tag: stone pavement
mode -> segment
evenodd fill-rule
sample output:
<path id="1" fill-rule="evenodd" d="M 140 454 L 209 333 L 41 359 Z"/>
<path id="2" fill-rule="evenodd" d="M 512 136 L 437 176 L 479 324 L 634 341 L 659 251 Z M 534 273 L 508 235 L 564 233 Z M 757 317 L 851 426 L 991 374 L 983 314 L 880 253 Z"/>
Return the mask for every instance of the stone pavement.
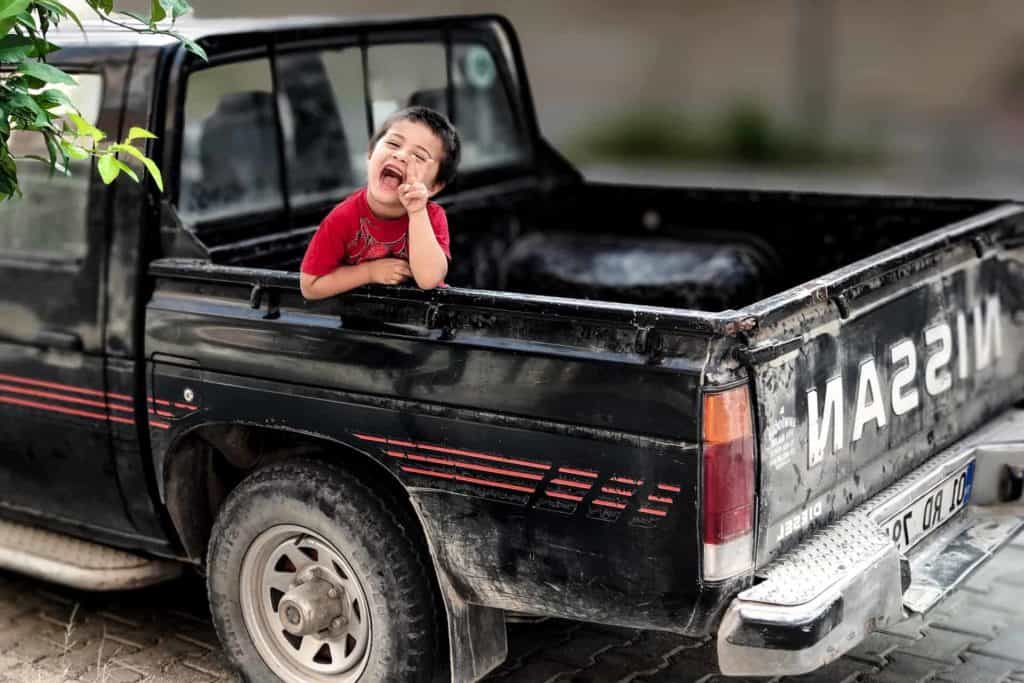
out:
<path id="1" fill-rule="evenodd" d="M 132 593 L 90 594 L 55 587 L 16 575 L 0 573 L 0 682 L 58 683 L 201 683 L 236 680 L 222 657 L 208 615 L 202 583 L 196 578 Z M 1020 535 L 934 612 L 873 635 L 842 659 L 811 675 L 781 679 L 779 683 L 1024 683 L 1024 533 Z M 671 635 L 553 620 L 536 624 L 511 624 L 509 661 L 487 679 L 488 683 L 713 683 L 745 680 L 724 678 L 715 673 L 711 645 L 695 646 Z"/>

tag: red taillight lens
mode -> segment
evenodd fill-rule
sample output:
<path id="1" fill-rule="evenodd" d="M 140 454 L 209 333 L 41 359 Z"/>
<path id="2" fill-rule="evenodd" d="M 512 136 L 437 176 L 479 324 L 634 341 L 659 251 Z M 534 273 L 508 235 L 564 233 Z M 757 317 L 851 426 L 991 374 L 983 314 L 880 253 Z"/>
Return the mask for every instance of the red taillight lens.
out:
<path id="1" fill-rule="evenodd" d="M 703 535 L 705 543 L 720 544 L 752 531 L 753 525 L 754 492 L 753 471 L 753 441 L 751 436 L 739 440 L 722 444 L 705 445 L 703 457 L 704 467 L 704 526 Z"/>
<path id="2" fill-rule="evenodd" d="M 718 579 L 733 575 L 748 568 L 752 562 L 752 538 L 755 503 L 754 476 L 755 470 L 753 429 L 748 386 L 742 386 L 730 390 L 705 394 L 703 406 L 703 487 L 702 491 L 703 539 L 705 546 L 705 578 Z"/>

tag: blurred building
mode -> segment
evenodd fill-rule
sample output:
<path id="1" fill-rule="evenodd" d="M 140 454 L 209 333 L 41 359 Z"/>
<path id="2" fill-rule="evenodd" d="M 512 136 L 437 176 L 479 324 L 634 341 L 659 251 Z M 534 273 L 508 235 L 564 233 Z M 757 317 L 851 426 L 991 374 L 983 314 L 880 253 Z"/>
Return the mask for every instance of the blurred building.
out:
<path id="1" fill-rule="evenodd" d="M 304 14 L 365 15 L 419 15 L 497 12 L 508 16 L 518 29 L 543 130 L 554 143 L 573 154 L 584 153 L 588 132 L 635 112 L 654 112 L 655 126 L 692 125 L 699 130 L 710 131 L 739 103 L 779 129 L 806 141 L 872 149 L 886 167 L 912 168 L 933 178 L 968 175 L 976 181 L 992 176 L 1013 182 L 1024 175 L 1024 4 L 1017 0 L 702 0 L 561 0 L 554 2 L 535 0 L 294 0 L 287 11 Z M 198 17 L 281 15 L 283 4 L 266 0 L 193 0 Z M 149 0 L 125 0 L 118 7 L 146 10 Z"/>

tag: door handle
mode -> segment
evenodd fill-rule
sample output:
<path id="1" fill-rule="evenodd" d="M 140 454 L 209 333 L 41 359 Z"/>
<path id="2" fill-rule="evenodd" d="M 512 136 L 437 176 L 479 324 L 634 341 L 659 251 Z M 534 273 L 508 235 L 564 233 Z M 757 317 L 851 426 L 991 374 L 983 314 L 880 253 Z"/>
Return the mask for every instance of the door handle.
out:
<path id="1" fill-rule="evenodd" d="M 36 334 L 32 345 L 48 348 L 52 348 L 65 350 L 78 351 L 82 349 L 83 345 L 81 337 L 76 333 L 60 330 L 55 330 L 43 329 Z"/>

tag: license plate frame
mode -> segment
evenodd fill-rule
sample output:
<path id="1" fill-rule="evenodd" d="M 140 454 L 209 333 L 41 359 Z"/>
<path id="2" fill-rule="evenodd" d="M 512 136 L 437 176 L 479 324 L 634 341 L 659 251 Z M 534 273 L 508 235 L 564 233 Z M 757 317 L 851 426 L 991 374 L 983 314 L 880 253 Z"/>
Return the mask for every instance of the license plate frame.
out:
<path id="1" fill-rule="evenodd" d="M 882 528 L 894 542 L 901 553 L 905 554 L 949 521 L 965 508 L 969 501 L 972 488 L 975 464 L 974 458 L 881 523 Z"/>

